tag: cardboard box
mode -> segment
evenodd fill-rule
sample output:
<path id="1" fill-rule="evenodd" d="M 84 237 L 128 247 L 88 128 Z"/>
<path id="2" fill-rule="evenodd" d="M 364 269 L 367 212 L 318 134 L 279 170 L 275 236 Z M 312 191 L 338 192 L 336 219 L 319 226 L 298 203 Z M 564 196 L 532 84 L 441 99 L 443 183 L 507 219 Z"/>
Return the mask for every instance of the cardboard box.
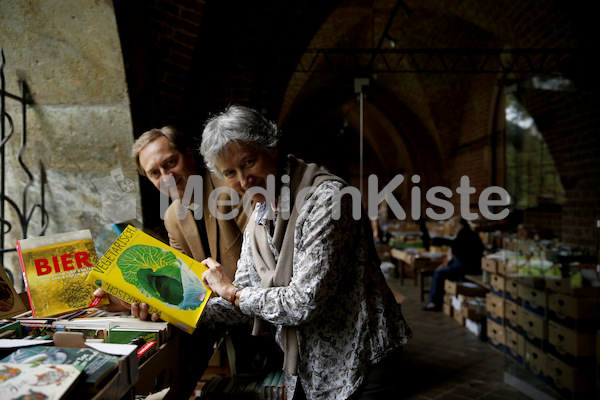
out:
<path id="1" fill-rule="evenodd" d="M 498 275 L 505 276 L 507 275 L 507 267 L 508 261 L 504 260 L 497 260 L 497 271 Z"/>
<path id="2" fill-rule="evenodd" d="M 591 394 L 594 393 L 595 379 L 593 369 L 580 369 L 569 365 L 551 354 L 547 354 L 547 375 L 553 387 L 561 394 L 567 398 L 592 398 Z"/>
<path id="3" fill-rule="evenodd" d="M 594 331 L 600 328 L 600 298 L 594 297 L 576 297 L 560 293 L 549 292 L 548 297 L 548 318 L 572 329 L 587 331 Z"/>
<path id="4" fill-rule="evenodd" d="M 547 320 L 544 318 L 521 307 L 518 310 L 518 324 L 526 340 L 541 348 L 547 340 Z"/>
<path id="5" fill-rule="evenodd" d="M 453 296 L 457 294 L 457 288 L 458 282 L 452 281 L 448 279 L 444 281 L 444 293 L 450 296 Z"/>
<path id="6" fill-rule="evenodd" d="M 483 257 L 481 261 L 481 266 L 482 270 L 490 272 L 492 274 L 497 274 L 498 272 L 497 264 L 497 260 L 492 259 L 485 257 Z"/>
<path id="7" fill-rule="evenodd" d="M 548 321 L 548 341 L 551 350 L 557 357 L 571 366 L 580 367 L 593 368 L 595 363 L 596 349 L 596 332 L 580 332 L 561 325 L 553 321 Z"/>
<path id="8" fill-rule="evenodd" d="M 504 313 L 505 315 L 504 306 L 504 299 L 501 297 L 492 293 L 486 293 L 486 308 L 488 319 L 492 319 L 495 322 L 499 324 L 504 324 Z"/>
<path id="9" fill-rule="evenodd" d="M 547 276 L 545 280 L 546 287 L 551 291 L 577 297 L 600 297 L 600 287 L 583 287 L 573 288 L 571 285 L 571 279 L 567 277 L 565 278 L 561 278 L 553 276 Z"/>
<path id="10" fill-rule="evenodd" d="M 446 294 L 445 294 L 443 299 L 444 303 L 450 305 L 448 306 L 452 306 L 452 304 L 454 296 Z"/>
<path id="11" fill-rule="evenodd" d="M 505 298 L 509 301 L 515 302 L 520 305 L 522 304 L 522 300 L 519 296 L 518 289 L 518 280 L 514 277 L 505 277 Z"/>
<path id="12" fill-rule="evenodd" d="M 536 376 L 540 379 L 544 380 L 547 376 L 547 357 L 542 348 L 538 347 L 531 343 L 526 341 L 525 344 L 525 349 L 524 364 L 527 369 Z"/>
<path id="13" fill-rule="evenodd" d="M 451 305 L 447 303 L 444 303 L 442 306 L 442 310 L 445 315 L 452 317 L 453 311 L 453 309 Z"/>
<path id="14" fill-rule="evenodd" d="M 505 260 L 501 260 L 487 257 L 483 257 L 481 264 L 482 270 L 488 272 L 492 274 L 496 274 L 498 275 L 505 276 L 507 272 L 506 267 L 508 262 Z"/>
<path id="15" fill-rule="evenodd" d="M 517 332 L 521 333 L 521 329 L 519 326 L 518 314 L 518 310 L 520 306 L 513 302 L 505 300 L 504 305 L 504 317 L 506 325 Z"/>
<path id="16" fill-rule="evenodd" d="M 503 326 L 493 321 L 494 320 L 487 319 L 487 332 L 488 340 L 494 347 L 498 348 L 499 345 L 501 345 L 503 350 L 506 343 L 505 331 Z"/>
<path id="17" fill-rule="evenodd" d="M 508 356 L 522 366 L 525 354 L 525 341 L 523 337 L 520 333 L 513 329 L 505 327 L 506 345 L 506 352 Z"/>
<path id="18" fill-rule="evenodd" d="M 456 322 L 463 326 L 465 325 L 465 319 L 462 314 L 461 310 L 459 308 L 458 310 L 454 309 L 452 313 L 453 313 L 453 317 Z"/>
<path id="19" fill-rule="evenodd" d="M 545 317 L 547 310 L 547 292 L 543 289 L 537 289 L 528 285 L 520 283 L 518 285 L 518 296 L 522 299 L 524 308 L 541 316 Z"/>
<path id="20" fill-rule="evenodd" d="M 533 275 L 517 275 L 516 278 L 519 283 L 524 285 L 529 286 L 538 290 L 546 290 L 545 284 L 546 280 L 545 276 Z"/>
<path id="21" fill-rule="evenodd" d="M 485 303 L 481 302 L 482 301 L 469 299 L 462 303 L 461 311 L 463 318 L 478 322 L 487 317 Z"/>
<path id="22" fill-rule="evenodd" d="M 490 278 L 490 290 L 494 293 L 498 295 L 503 297 L 506 289 L 505 288 L 505 277 L 502 276 L 497 274 L 492 274 Z"/>
<path id="23" fill-rule="evenodd" d="M 470 282 L 457 282 L 446 279 L 445 281 L 444 288 L 446 294 L 453 295 L 462 295 L 466 297 L 484 297 L 488 290 L 474 283 Z"/>

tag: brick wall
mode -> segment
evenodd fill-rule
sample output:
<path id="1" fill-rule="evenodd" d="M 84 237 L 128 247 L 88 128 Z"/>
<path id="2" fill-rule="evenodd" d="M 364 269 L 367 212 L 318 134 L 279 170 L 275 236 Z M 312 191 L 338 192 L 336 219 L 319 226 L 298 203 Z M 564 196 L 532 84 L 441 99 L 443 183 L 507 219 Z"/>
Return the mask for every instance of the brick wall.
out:
<path id="1" fill-rule="evenodd" d="M 558 172 L 566 192 L 566 199 L 562 213 L 562 240 L 589 253 L 595 253 L 597 236 L 596 221 L 600 215 L 600 134 L 599 129 L 600 117 L 597 112 L 599 91 L 593 85 L 585 87 L 574 87 L 572 91 L 561 92 L 535 91 L 528 91 L 524 103 L 538 123 L 538 127 L 542 132 L 557 166 Z"/>
<path id="2" fill-rule="evenodd" d="M 352 79 L 315 74 L 289 81 L 295 63 L 286 51 L 303 49 L 316 38 L 315 47 L 369 47 L 379 37 L 394 2 L 314 2 L 303 0 L 292 3 L 274 0 L 257 5 L 236 1 L 238 14 L 232 15 L 227 4 L 218 1 L 128 0 L 146 17 L 149 55 L 135 73 L 152 75 L 148 80 L 157 99 L 155 113 L 142 106 L 142 111 L 159 124 L 171 122 L 198 129 L 209 112 L 231 102 L 251 105 L 283 123 L 303 120 L 307 131 L 320 129 L 317 122 L 345 101 L 340 95 L 331 99 L 323 94 L 330 90 L 352 93 Z M 452 202 L 458 214 L 460 198 L 455 190 L 464 174 L 477 192 L 470 198 L 475 212 L 479 194 L 484 187 L 504 184 L 504 155 L 500 95 L 504 80 L 519 80 L 528 76 L 481 74 L 415 74 L 381 74 L 372 79 L 367 100 L 387 123 L 364 130 L 373 136 L 369 143 L 390 143 L 388 135 L 398 135 L 406 149 L 395 151 L 400 161 L 394 160 L 394 170 L 420 173 L 423 193 L 431 186 L 446 186 L 453 190 Z M 575 6 L 555 0 L 481 2 L 473 0 L 449 4 L 433 0 L 404 0 L 412 14 L 400 12 L 389 33 L 396 39 L 398 48 L 511 48 L 515 49 L 586 48 L 593 39 L 593 16 L 588 5 Z M 592 74 L 566 68 L 562 72 L 577 78 L 574 92 L 562 93 L 527 91 L 527 103 L 555 158 L 568 197 L 558 218 L 531 212 L 526 218 L 561 233 L 566 242 L 594 251 L 597 231 L 593 227 L 599 211 L 598 152 L 597 118 L 594 114 L 598 86 Z M 139 90 L 141 100 L 148 97 L 145 91 Z M 374 162 L 373 169 L 387 170 Z M 349 162 L 343 158 L 331 162 Z M 583 64 L 594 65 L 591 59 Z"/>
<path id="3" fill-rule="evenodd" d="M 159 111 L 165 120 L 177 121 L 181 107 L 181 101 L 184 96 L 190 67 L 192 63 L 193 53 L 202 21 L 205 0 L 154 0 L 145 3 L 146 10 L 148 18 L 149 30 L 152 34 L 151 43 L 154 48 L 152 52 L 156 62 L 154 66 L 147 65 L 154 70 L 161 106 Z"/>

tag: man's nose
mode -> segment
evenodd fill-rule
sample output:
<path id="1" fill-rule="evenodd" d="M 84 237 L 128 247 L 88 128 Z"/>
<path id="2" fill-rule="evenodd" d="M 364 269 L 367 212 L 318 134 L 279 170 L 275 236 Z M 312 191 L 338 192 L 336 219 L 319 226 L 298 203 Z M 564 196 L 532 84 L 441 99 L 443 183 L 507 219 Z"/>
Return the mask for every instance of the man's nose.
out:
<path id="1" fill-rule="evenodd" d="M 165 169 L 161 169 L 160 171 L 161 175 L 160 179 L 165 183 L 167 183 L 168 184 L 171 180 L 173 176 L 172 172 L 169 170 Z"/>

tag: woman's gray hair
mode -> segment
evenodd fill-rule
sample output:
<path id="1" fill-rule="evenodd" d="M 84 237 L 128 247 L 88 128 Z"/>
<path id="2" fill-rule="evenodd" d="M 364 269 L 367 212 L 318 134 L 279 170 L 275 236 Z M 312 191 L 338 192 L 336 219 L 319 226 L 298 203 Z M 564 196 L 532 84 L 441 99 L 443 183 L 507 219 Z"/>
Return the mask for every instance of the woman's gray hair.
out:
<path id="1" fill-rule="evenodd" d="M 222 178 L 222 173 L 216 167 L 217 161 L 221 158 L 226 147 L 231 141 L 240 144 L 249 144 L 272 155 L 276 150 L 280 136 L 280 132 L 275 122 L 269 120 L 254 109 L 238 105 L 231 105 L 224 111 L 211 117 L 205 124 L 200 147 L 200 152 L 208 168 Z"/>

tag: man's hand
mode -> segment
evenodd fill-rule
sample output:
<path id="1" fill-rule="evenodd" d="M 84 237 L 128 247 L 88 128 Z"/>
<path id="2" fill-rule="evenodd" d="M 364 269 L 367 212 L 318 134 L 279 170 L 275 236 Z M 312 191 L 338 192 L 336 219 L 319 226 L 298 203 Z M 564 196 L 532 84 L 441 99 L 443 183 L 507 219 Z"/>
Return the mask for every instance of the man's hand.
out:
<path id="1" fill-rule="evenodd" d="M 148 320 L 149 316 L 151 320 L 155 322 L 159 320 L 159 314 L 154 312 L 151 316 L 150 316 L 148 310 L 149 307 L 147 303 L 142 302 L 139 306 L 138 303 L 132 303 L 131 306 L 131 311 L 132 315 L 140 319 L 141 320 Z"/>
<path id="2" fill-rule="evenodd" d="M 131 305 L 108 293 L 102 289 L 99 288 L 94 291 L 94 296 L 99 297 L 108 296 L 109 302 L 111 302 L 107 305 L 101 305 L 96 308 L 106 311 L 113 312 L 118 312 L 127 311 L 131 309 Z"/>
<path id="3" fill-rule="evenodd" d="M 99 309 L 111 312 L 119 312 L 126 311 L 130 310 L 132 315 L 141 320 L 148 320 L 149 315 L 148 312 L 148 304 L 142 302 L 140 306 L 136 303 L 130 304 L 108 293 L 102 289 L 98 288 L 94 293 L 94 296 L 102 296 L 107 295 L 109 299 L 110 303 L 107 305 L 98 306 Z M 159 316 L 157 313 L 153 313 L 150 317 L 151 321 L 155 321 L 159 320 Z"/>

